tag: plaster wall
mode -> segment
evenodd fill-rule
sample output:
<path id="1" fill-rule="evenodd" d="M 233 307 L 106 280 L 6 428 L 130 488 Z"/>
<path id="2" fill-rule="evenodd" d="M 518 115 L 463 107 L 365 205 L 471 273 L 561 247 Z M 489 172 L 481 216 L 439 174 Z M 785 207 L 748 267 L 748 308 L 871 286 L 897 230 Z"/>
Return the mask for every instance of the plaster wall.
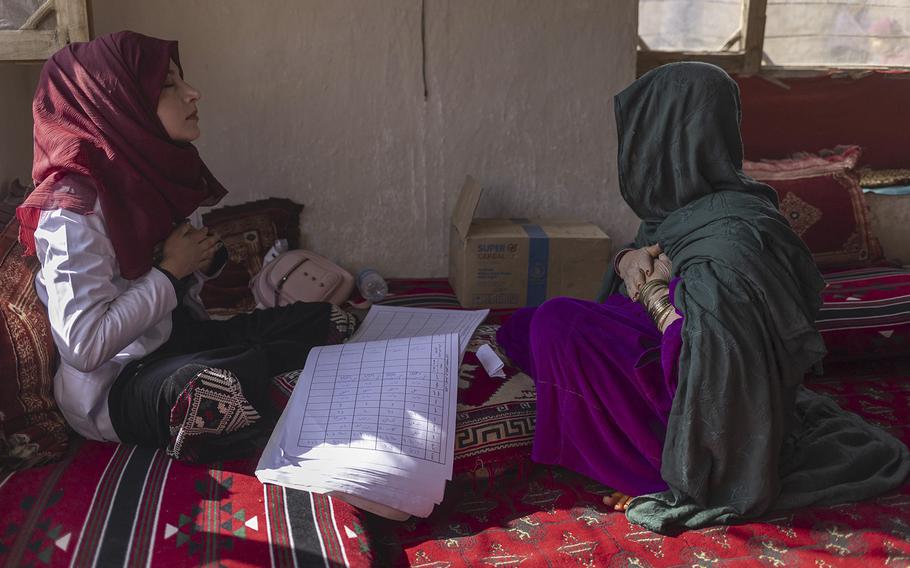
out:
<path id="1" fill-rule="evenodd" d="M 425 0 L 426 42 L 421 46 L 421 0 L 276 0 L 255 4 L 238 0 L 92 0 L 94 34 L 126 28 L 179 41 L 188 79 L 203 90 L 201 154 L 231 192 L 224 202 L 229 205 L 272 195 L 289 197 L 307 205 L 301 221 L 306 245 L 355 270 L 370 264 L 389 276 L 445 276 L 449 217 L 465 173 L 472 173 L 489 189 L 478 211 L 481 216 L 569 215 L 595 221 L 620 245 L 632 236 L 637 221 L 618 195 L 615 173 L 616 144 L 610 97 L 633 78 L 636 1 L 550 0 Z M 40 66 L 0 63 L 0 194 L 13 177 L 29 179 L 32 159 L 31 102 Z M 886 255 L 910 262 L 906 236 L 908 198 L 867 196 Z M 423 51 L 426 56 L 427 97 L 424 98 Z"/>
<path id="2" fill-rule="evenodd" d="M 482 216 L 572 216 L 596 222 L 619 244 L 631 237 L 638 222 L 619 196 L 615 170 L 616 145 L 611 96 L 634 79 L 636 2 L 632 0 L 425 0 L 382 0 L 273 0 L 265 4 L 236 0 L 92 0 L 94 35 L 125 29 L 178 40 L 187 80 L 203 91 L 200 113 L 203 136 L 196 144 L 210 168 L 231 192 L 222 203 L 233 204 L 269 196 L 289 197 L 305 205 L 301 223 L 305 245 L 353 270 L 372 265 L 387 276 L 446 276 L 449 217 L 466 173 L 474 175 L 487 189 L 478 212 Z M 421 38 L 421 8 L 425 10 L 425 43 Z"/>
<path id="3" fill-rule="evenodd" d="M 0 196 L 4 193 L 9 182 L 18 176 L 23 182 L 30 180 L 32 155 L 32 131 L 31 104 L 40 67 L 35 64 L 18 64 L 6 63 L 0 65 L 0 120 Z"/>

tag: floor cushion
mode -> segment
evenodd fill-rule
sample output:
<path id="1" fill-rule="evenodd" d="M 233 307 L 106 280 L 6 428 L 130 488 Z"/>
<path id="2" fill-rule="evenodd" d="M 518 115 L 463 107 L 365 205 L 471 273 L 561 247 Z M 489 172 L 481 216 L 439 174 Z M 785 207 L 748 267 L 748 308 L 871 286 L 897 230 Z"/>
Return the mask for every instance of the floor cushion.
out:
<path id="1" fill-rule="evenodd" d="M 817 325 L 823 336 L 828 350 L 826 362 L 855 361 L 910 356 L 910 269 L 886 266 L 826 272 L 824 276 L 828 286 L 822 293 L 823 305 L 817 320 Z"/>
<path id="2" fill-rule="evenodd" d="M 816 264 L 822 268 L 867 266 L 882 259 L 881 245 L 872 232 L 868 210 L 859 182 L 859 176 L 854 170 L 861 153 L 857 146 L 844 146 L 831 151 L 817 154 L 801 154 L 789 159 L 755 161 L 743 161 L 744 173 L 773 187 L 778 193 L 781 211 L 793 229 L 803 240 L 811 251 Z"/>
<path id="3" fill-rule="evenodd" d="M 0 368 L 2 372 L 0 383 L 0 470 L 30 467 L 58 459 L 66 452 L 69 430 L 56 404 L 53 394 L 53 379 L 56 368 L 56 352 L 45 308 L 37 296 L 33 282 L 39 264 L 35 256 L 23 257 L 23 250 L 18 241 L 18 221 L 11 220 L 0 235 Z"/>

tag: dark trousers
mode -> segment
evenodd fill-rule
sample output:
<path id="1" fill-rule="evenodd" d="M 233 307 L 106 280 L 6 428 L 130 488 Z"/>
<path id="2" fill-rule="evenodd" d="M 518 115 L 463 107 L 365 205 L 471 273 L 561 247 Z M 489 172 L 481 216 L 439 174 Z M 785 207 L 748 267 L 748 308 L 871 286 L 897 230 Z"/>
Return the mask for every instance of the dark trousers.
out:
<path id="1" fill-rule="evenodd" d="M 260 414 L 268 417 L 270 413 L 267 394 L 270 379 L 278 374 L 303 367 L 310 349 L 325 343 L 329 333 L 331 304 L 325 303 L 299 303 L 242 314 L 227 320 L 195 321 L 182 306 L 173 312 L 173 330 L 167 342 L 144 358 L 127 364 L 115 381 L 108 396 L 109 410 L 114 429 L 122 442 L 149 447 L 166 447 L 170 439 L 169 425 L 170 411 L 187 384 L 202 369 L 208 367 L 228 370 L 238 378 L 245 397 Z"/>

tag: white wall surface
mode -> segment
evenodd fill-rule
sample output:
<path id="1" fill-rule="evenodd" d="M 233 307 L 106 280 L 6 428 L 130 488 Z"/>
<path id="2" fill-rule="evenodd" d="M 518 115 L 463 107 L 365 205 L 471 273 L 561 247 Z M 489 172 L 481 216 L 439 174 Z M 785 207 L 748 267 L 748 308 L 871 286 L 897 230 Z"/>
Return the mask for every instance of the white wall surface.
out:
<path id="1" fill-rule="evenodd" d="M 424 99 L 420 0 L 269 0 L 92 0 L 94 35 L 125 29 L 178 40 L 187 79 L 204 93 L 199 112 L 204 136 L 196 143 L 208 165 L 231 192 L 222 203 L 234 204 L 270 196 L 288 197 L 305 205 L 301 224 L 305 245 L 354 270 L 370 265 L 388 276 L 446 276 L 450 214 L 465 175 L 472 174 L 488 189 L 479 209 L 480 216 L 570 216 L 597 222 L 618 244 L 631 237 L 638 222 L 619 196 L 615 171 L 616 145 L 611 96 L 634 79 L 636 0 L 425 0 L 427 95 Z M 0 185 L 17 176 L 29 177 L 31 157 L 31 99 L 37 79 L 37 67 L 0 66 L 0 124 Z"/>
<path id="2" fill-rule="evenodd" d="M 267 3 L 238 0 L 93 0 L 94 34 L 126 29 L 178 40 L 188 81 L 202 90 L 199 150 L 213 172 L 232 191 L 223 203 L 233 204 L 269 196 L 289 197 L 305 205 L 301 226 L 306 245 L 354 270 L 370 264 L 389 276 L 446 276 L 449 217 L 465 174 L 472 173 L 488 188 L 479 212 L 487 216 L 572 216 L 595 221 L 618 242 L 631 236 L 637 223 L 619 196 L 615 170 L 616 145 L 611 96 L 634 78 L 636 2 L 632 0 L 426 0 L 426 63 L 429 97 L 422 91 L 421 0 L 273 0 Z"/>

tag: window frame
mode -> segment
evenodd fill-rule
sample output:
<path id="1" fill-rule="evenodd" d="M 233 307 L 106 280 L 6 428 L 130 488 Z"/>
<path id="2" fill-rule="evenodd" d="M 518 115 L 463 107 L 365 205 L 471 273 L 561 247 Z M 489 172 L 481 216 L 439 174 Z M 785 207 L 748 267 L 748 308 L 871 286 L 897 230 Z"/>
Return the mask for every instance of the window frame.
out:
<path id="1" fill-rule="evenodd" d="M 45 0 L 28 19 L 19 30 L 0 30 L 0 62 L 21 62 L 46 60 L 55 52 L 69 43 L 89 41 L 90 35 L 88 0 Z M 53 14 L 56 18 L 55 28 L 51 30 L 37 29 L 39 25 Z"/>
<path id="2" fill-rule="evenodd" d="M 639 36 L 637 48 L 637 75 L 640 76 L 649 70 L 664 64 L 679 61 L 701 61 L 714 64 L 730 73 L 744 76 L 757 75 L 768 77 L 779 77 L 810 76 L 824 74 L 862 75 L 877 70 L 901 70 L 910 71 L 910 66 L 841 65 L 829 66 L 818 66 L 812 65 L 802 66 L 762 65 L 767 0 L 743 0 L 743 13 L 740 29 L 729 38 L 722 49 L 715 51 L 673 51 L 651 50 Z M 738 50 L 729 49 L 738 42 L 742 48 Z"/>

